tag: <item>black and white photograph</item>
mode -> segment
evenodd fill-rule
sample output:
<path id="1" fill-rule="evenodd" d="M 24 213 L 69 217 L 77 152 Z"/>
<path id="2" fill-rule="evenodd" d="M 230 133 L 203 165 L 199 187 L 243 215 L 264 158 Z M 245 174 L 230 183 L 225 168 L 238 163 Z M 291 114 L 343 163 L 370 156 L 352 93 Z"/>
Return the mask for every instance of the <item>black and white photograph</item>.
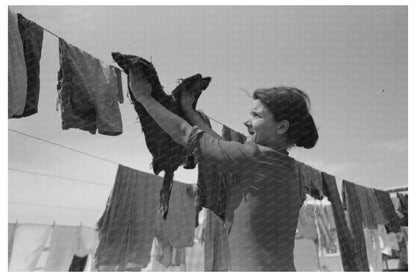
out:
<path id="1" fill-rule="evenodd" d="M 315 5 L 244 3 L 237 5 L 225 3 L 147 4 L 114 2 L 110 4 L 73 3 L 41 5 L 2 4 L 2 14 L 8 14 L 8 97 L 1 102 L 8 104 L 7 133 L 4 137 L 7 154 L 7 189 L 8 255 L 8 272 L 369 272 L 408 272 L 409 239 L 408 233 L 409 137 L 409 46 L 409 5 L 404 3 L 390 4 Z"/>

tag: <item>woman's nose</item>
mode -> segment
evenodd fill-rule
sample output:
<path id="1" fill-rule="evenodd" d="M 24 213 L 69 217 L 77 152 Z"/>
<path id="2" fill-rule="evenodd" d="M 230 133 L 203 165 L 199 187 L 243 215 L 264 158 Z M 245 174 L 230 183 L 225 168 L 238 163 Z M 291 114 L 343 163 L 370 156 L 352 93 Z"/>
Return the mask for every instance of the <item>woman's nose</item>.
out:
<path id="1" fill-rule="evenodd" d="M 244 120 L 244 125 L 248 128 L 251 126 L 250 119 L 249 119 L 245 121 Z"/>

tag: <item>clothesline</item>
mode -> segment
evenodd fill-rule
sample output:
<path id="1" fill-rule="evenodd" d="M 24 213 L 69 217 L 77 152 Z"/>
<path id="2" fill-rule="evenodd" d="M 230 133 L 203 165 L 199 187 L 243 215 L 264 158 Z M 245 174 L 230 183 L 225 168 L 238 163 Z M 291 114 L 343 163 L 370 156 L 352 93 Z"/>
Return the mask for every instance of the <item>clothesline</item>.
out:
<path id="1" fill-rule="evenodd" d="M 50 144 L 66 149 L 72 151 L 85 155 L 104 161 L 114 164 L 119 165 L 122 164 L 108 159 L 97 156 L 96 155 L 85 152 L 72 148 L 53 142 L 31 135 L 18 131 L 14 130 L 9 128 L 8 130 L 24 136 L 25 136 L 44 142 Z"/>
<path id="2" fill-rule="evenodd" d="M 53 208 L 58 208 L 65 209 L 76 210 L 92 212 L 102 212 L 102 210 L 85 209 L 79 208 L 70 207 L 64 206 L 52 205 L 33 203 L 29 203 L 14 201 L 8 201 L 9 204 L 13 204 L 31 206 L 37 206 Z"/>
<path id="3" fill-rule="evenodd" d="M 82 154 L 104 161 L 114 164 L 118 165 L 122 164 L 95 155 L 82 151 L 69 147 L 44 139 L 31 135 L 18 131 L 12 129 L 8 129 L 8 130 L 24 136 L 26 136 L 40 141 L 64 148 L 64 149 L 76 152 Z M 92 182 L 74 179 L 73 178 L 74 181 L 91 183 Z M 66 179 L 66 177 L 56 176 L 49 176 L 52 177 Z M 334 176 L 337 180 L 347 180 Z M 37 173 L 35 174 L 41 175 L 45 175 L 47 174 Z M 101 184 L 99 185 L 103 185 L 105 184 Z M 99 183 L 94 183 L 97 184 Z"/>
<path id="4" fill-rule="evenodd" d="M 8 170 L 13 171 L 15 171 L 21 173 L 37 175 L 42 176 L 50 177 L 55 178 L 72 181 L 83 183 L 92 184 L 100 186 L 111 187 L 112 185 L 100 183 L 89 181 L 83 180 L 67 177 L 55 175 L 48 174 L 37 172 L 30 171 L 19 169 L 12 168 L 8 168 Z"/>

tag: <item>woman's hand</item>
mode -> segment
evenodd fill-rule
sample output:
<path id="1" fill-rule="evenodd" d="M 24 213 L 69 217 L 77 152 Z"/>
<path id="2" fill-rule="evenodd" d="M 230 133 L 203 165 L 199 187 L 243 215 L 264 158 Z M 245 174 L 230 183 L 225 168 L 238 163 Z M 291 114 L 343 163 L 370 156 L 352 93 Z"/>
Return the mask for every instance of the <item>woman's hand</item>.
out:
<path id="1" fill-rule="evenodd" d="M 149 82 L 145 76 L 142 68 L 133 66 L 129 68 L 128 78 L 129 80 L 129 86 L 132 93 L 136 100 L 142 103 L 150 98 L 152 98 L 151 94 L 152 90 L 152 88 Z"/>

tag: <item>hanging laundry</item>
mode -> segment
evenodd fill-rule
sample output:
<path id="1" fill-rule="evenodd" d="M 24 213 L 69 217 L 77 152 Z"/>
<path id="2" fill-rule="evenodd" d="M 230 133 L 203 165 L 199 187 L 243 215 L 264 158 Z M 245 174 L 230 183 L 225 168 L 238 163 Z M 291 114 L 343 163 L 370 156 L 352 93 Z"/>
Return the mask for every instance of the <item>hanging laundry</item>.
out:
<path id="1" fill-rule="evenodd" d="M 15 232 L 17 226 L 17 222 L 16 224 L 13 224 L 9 223 L 8 226 L 8 265 L 10 265 L 11 256 L 12 252 L 14 238 Z"/>
<path id="2" fill-rule="evenodd" d="M 62 128 L 65 130 L 72 128 L 77 128 L 95 134 L 98 128 L 98 133 L 105 135 L 116 136 L 122 134 L 122 121 L 120 112 L 118 102 L 123 103 L 122 92 L 120 89 L 121 83 L 121 74 L 120 70 L 112 66 L 105 65 L 99 60 L 78 48 L 69 44 L 62 39 L 59 39 L 59 56 L 60 68 L 58 72 L 58 93 L 59 97 L 58 102 L 61 106 Z"/>
<path id="3" fill-rule="evenodd" d="M 231 270 L 231 255 L 230 248 L 228 240 L 228 234 L 224 224 L 223 220 L 219 218 L 216 214 L 208 209 L 206 209 L 206 228 L 204 249 L 205 259 L 205 271 L 227 271 Z"/>
<path id="4" fill-rule="evenodd" d="M 305 205 L 300 207 L 299 214 L 298 224 L 297 228 L 296 239 L 305 239 L 316 240 L 317 238 L 317 226 L 315 220 L 315 213 L 314 209 L 315 209 L 314 205 Z"/>
<path id="5" fill-rule="evenodd" d="M 188 159 L 186 167 L 191 168 L 196 166 L 189 164 L 189 156 L 184 147 L 174 142 L 172 138 L 155 122 L 142 105 L 137 101 L 129 88 L 129 94 L 140 120 L 142 130 L 145 136 L 146 144 L 153 157 L 153 163 L 152 161 L 153 170 L 156 175 L 163 171 L 165 172 L 163 184 L 160 194 L 160 201 L 159 210 L 163 215 L 166 220 L 169 204 L 169 199 L 172 187 L 172 183 L 174 171 Z M 114 60 L 123 70 L 128 75 L 131 67 L 135 67 L 138 70 L 143 71 L 152 88 L 151 96 L 167 109 L 186 120 L 179 103 L 173 95 L 168 95 L 164 92 L 156 71 L 153 65 L 149 62 L 139 57 L 131 55 L 125 55 L 113 51 L 112 56 Z M 210 77 L 202 78 L 201 74 L 197 74 L 188 78 L 176 90 L 175 95 L 180 91 L 187 88 L 190 84 L 195 85 L 196 97 L 196 101 L 203 90 L 207 88 L 211 79 Z"/>
<path id="6" fill-rule="evenodd" d="M 81 257 L 74 255 L 69 269 L 70 272 L 83 272 L 86 266 L 88 258 L 88 256 Z"/>
<path id="7" fill-rule="evenodd" d="M 22 115 L 25 109 L 25 106 L 27 94 L 27 72 L 24 51 L 22 39 L 19 31 L 17 14 L 8 7 L 8 118 L 12 118 L 14 116 L 18 116 Z"/>
<path id="8" fill-rule="evenodd" d="M 83 226 L 80 226 L 79 229 L 80 234 L 76 249 L 75 250 L 75 255 L 79 257 L 83 257 L 89 255 L 94 254 L 98 245 L 98 235 L 97 231 L 92 228 Z"/>
<path id="9" fill-rule="evenodd" d="M 72 260 L 79 240 L 80 232 L 79 227 L 59 226 L 53 226 L 52 231 L 48 257 L 44 271 L 50 271 L 55 272 L 64 271 L 68 271 L 71 265 Z"/>
<path id="10" fill-rule="evenodd" d="M 383 214 L 387 221 L 385 225 L 388 232 L 400 232 L 400 226 L 399 219 L 395 211 L 394 206 L 392 200 L 390 196 L 387 192 L 375 189 L 374 191 L 381 210 Z"/>
<path id="11" fill-rule="evenodd" d="M 337 232 L 340 248 L 342 263 L 344 271 L 361 271 L 357 264 L 357 258 L 353 246 L 353 241 L 349 230 L 347 224 L 343 207 L 339 194 L 336 182 L 335 177 L 324 172 L 322 172 L 323 182 L 323 194 L 328 197 L 328 199 L 331 203 L 332 209 L 334 216 Z"/>
<path id="12" fill-rule="evenodd" d="M 304 238 L 305 239 L 295 239 L 294 253 L 294 257 L 295 267 L 297 272 L 315 272 L 320 271 L 319 264 L 319 260 L 316 243 L 312 240 Z"/>
<path id="13" fill-rule="evenodd" d="M 384 225 L 379 225 L 378 228 L 380 240 L 380 245 L 382 253 L 389 256 L 392 256 L 392 250 L 396 250 L 396 251 L 400 250 L 398 244 L 398 242 L 396 234 L 392 232 L 388 233 Z"/>
<path id="14" fill-rule="evenodd" d="M 331 212 L 332 219 L 330 219 L 328 214 L 326 213 L 325 208 L 330 208 L 330 206 L 316 205 L 316 209 L 315 211 L 320 237 L 319 237 L 321 245 L 326 248 L 328 253 L 334 253 L 337 251 L 336 240 L 337 242 L 336 234 L 335 225 L 330 225 L 336 223 L 330 223 L 335 221 L 334 220 Z"/>
<path id="15" fill-rule="evenodd" d="M 163 233 L 166 238 L 172 247 L 178 248 L 191 247 L 194 242 L 194 222 L 195 212 L 194 208 L 195 198 L 193 191 L 192 185 L 176 182 L 175 182 L 173 186 L 169 204 L 169 218 L 162 222 Z M 160 218 L 160 214 L 156 216 Z"/>
<path id="16" fill-rule="evenodd" d="M 388 222 L 383 213 L 376 196 L 375 191 L 371 188 L 367 188 L 359 185 L 355 185 L 355 190 L 357 194 L 360 204 L 362 214 L 363 224 L 364 227 L 372 229 L 377 229 L 378 224 L 385 224 Z"/>
<path id="17" fill-rule="evenodd" d="M 357 256 L 357 263 L 359 267 L 360 271 L 369 271 L 365 240 L 363 229 L 363 212 L 360 203 L 360 198 L 357 191 L 357 186 L 350 182 L 343 180 L 343 202 L 347 211 L 347 220 L 352 234 L 353 242 L 352 246 Z"/>
<path id="18" fill-rule="evenodd" d="M 381 248 L 380 244 L 379 233 L 378 228 L 370 228 L 364 227 L 363 232 L 364 232 L 366 247 L 367 255 L 369 266 L 369 271 L 374 272 L 379 272 L 383 271 L 383 265 Z"/>
<path id="19" fill-rule="evenodd" d="M 161 186 L 161 178 L 156 176 L 135 170 L 131 168 L 119 165 L 113 189 L 107 203 L 106 208 L 102 216 L 97 223 L 97 227 L 99 242 L 95 255 L 95 264 L 98 271 L 114 271 L 139 270 L 147 266 L 150 260 L 150 253 L 155 232 L 156 222 L 155 214 L 157 210 L 158 196 L 158 191 Z"/>
<path id="20" fill-rule="evenodd" d="M 186 263 L 186 271 L 189 272 L 203 272 L 204 270 L 204 263 L 205 259 L 204 254 L 204 246 L 203 244 L 195 243 L 193 247 L 188 247 L 185 249 Z"/>
<path id="21" fill-rule="evenodd" d="M 318 200 L 322 200 L 323 196 L 321 192 L 322 190 L 322 176 L 321 172 L 315 169 L 310 166 L 298 161 L 296 162 L 300 178 L 303 185 L 303 188 L 305 192 L 305 194 L 308 194 L 314 198 Z M 305 197 L 304 201 L 306 199 L 306 195 Z"/>
<path id="22" fill-rule="evenodd" d="M 19 224 L 16 228 L 13 247 L 12 252 L 11 259 L 9 267 L 9 271 L 34 271 L 42 251 L 49 237 L 52 227 L 52 226 L 43 225 L 27 224 Z"/>
<path id="23" fill-rule="evenodd" d="M 176 261 L 181 258 L 176 253 L 185 247 L 192 247 L 194 243 L 194 195 L 192 185 L 176 182 L 173 186 L 171 196 L 169 202 L 169 217 L 165 220 L 163 219 L 163 215 L 159 213 L 156 214 L 156 227 L 155 236 L 157 240 L 156 243 L 156 249 L 155 260 L 167 268 L 171 266 L 179 266 Z"/>
<path id="24" fill-rule="evenodd" d="M 400 203 L 399 210 L 400 213 L 403 214 L 403 218 L 400 219 L 400 225 L 403 226 L 408 226 L 408 195 L 406 194 L 397 193 L 397 198 L 398 198 Z"/>
<path id="25" fill-rule="evenodd" d="M 40 85 L 40 76 L 39 78 L 40 70 L 39 63 L 40 63 L 43 40 L 43 28 L 42 28 L 34 22 L 27 19 L 22 15 L 18 13 L 17 15 L 18 19 L 18 26 L 23 45 L 26 68 L 27 80 L 27 94 L 25 103 L 24 112 L 20 115 L 13 115 L 14 118 L 26 117 L 34 114 L 38 112 L 39 93 Z"/>

